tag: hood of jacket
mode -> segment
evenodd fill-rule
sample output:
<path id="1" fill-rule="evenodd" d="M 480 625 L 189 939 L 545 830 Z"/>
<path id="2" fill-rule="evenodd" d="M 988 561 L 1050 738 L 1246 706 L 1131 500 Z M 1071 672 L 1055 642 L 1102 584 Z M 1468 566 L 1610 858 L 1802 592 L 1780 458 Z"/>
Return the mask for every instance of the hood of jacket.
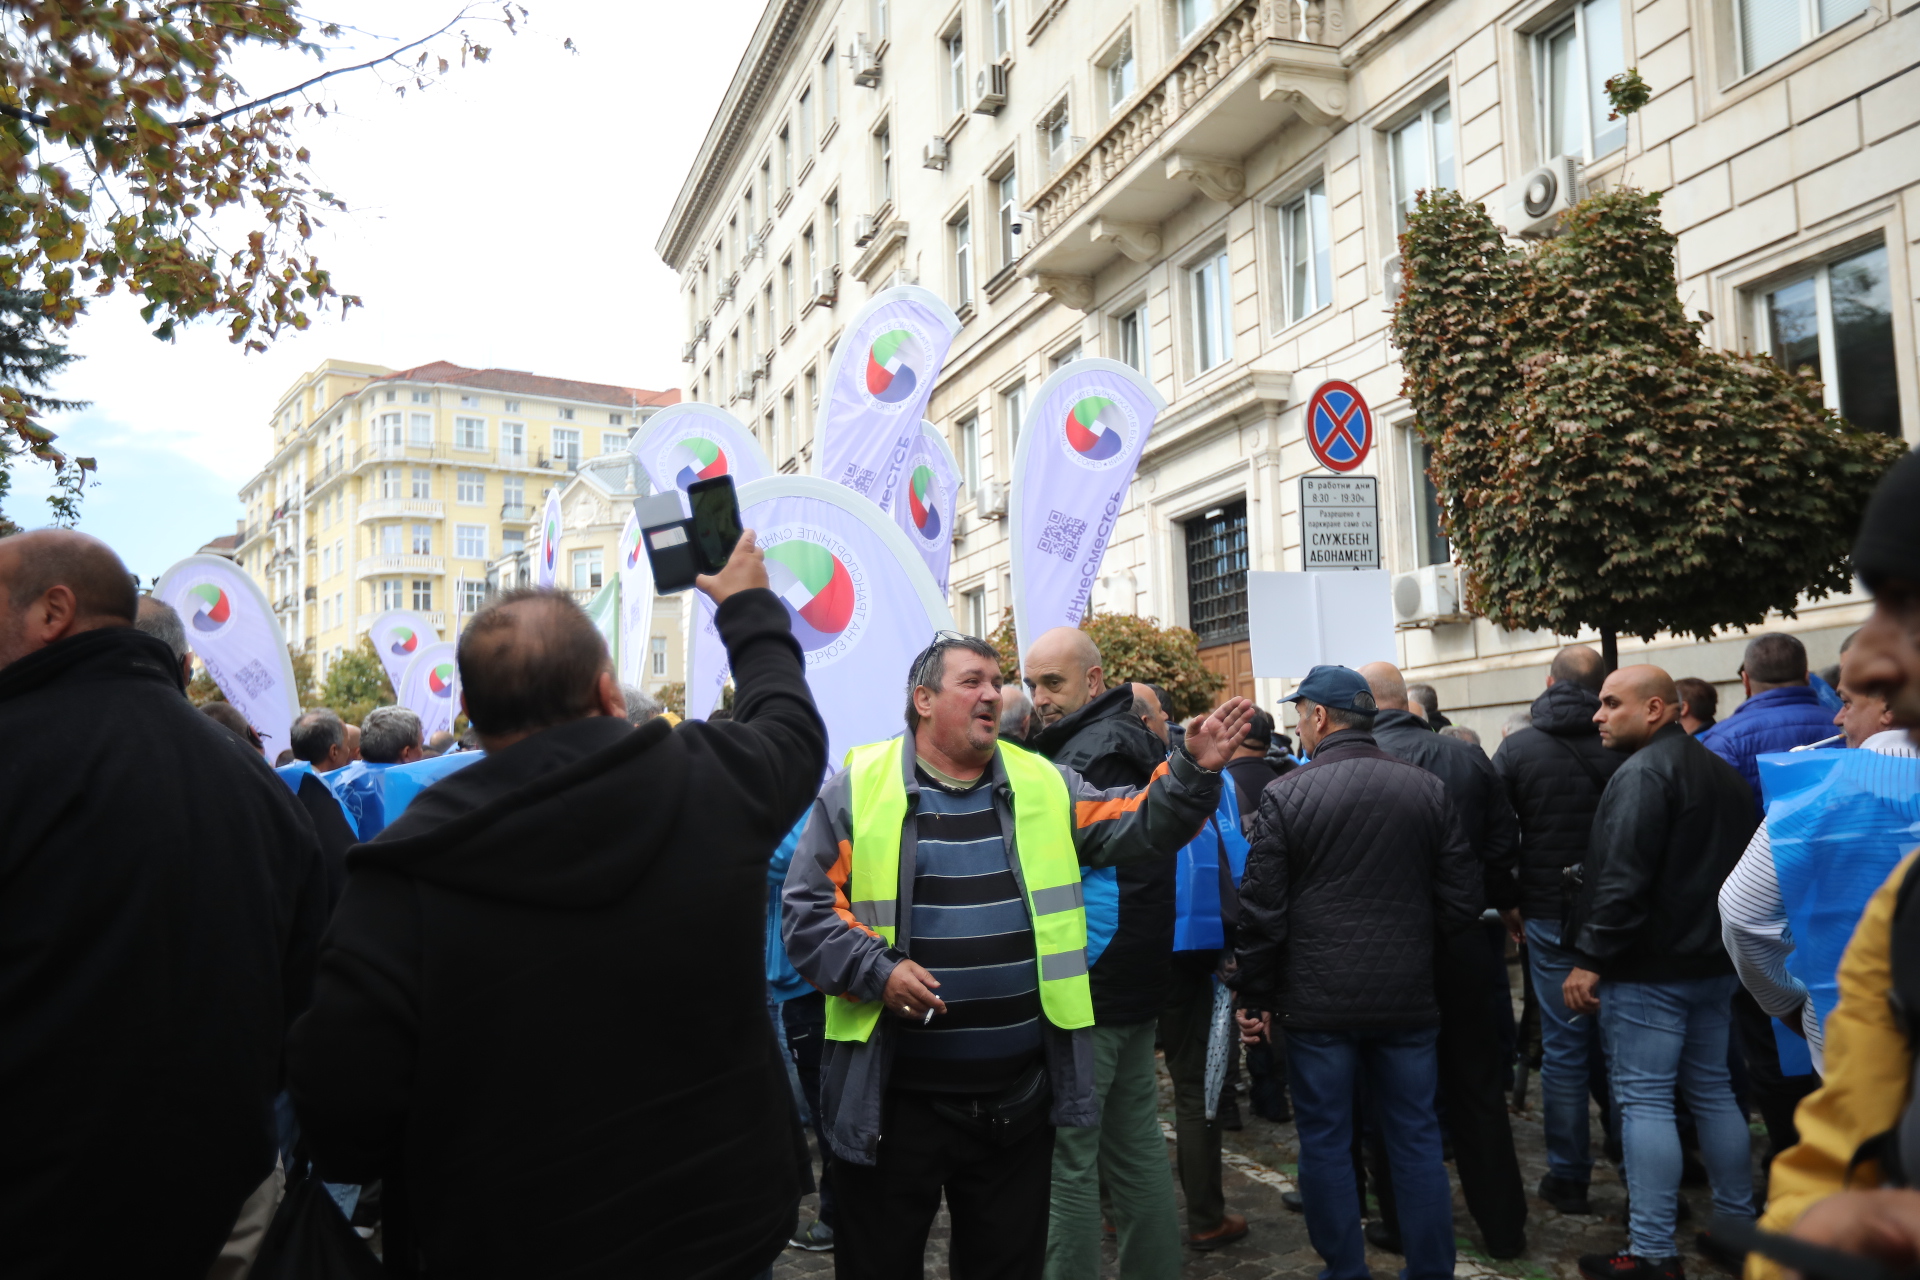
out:
<path id="1" fill-rule="evenodd" d="M 1085 763 L 1111 753 L 1127 754 L 1142 766 L 1143 774 L 1149 774 L 1166 757 L 1167 748 L 1147 726 L 1132 713 L 1133 695 L 1131 684 L 1120 684 L 1030 736 L 1027 747 L 1047 758 L 1084 772 Z"/>
<path id="2" fill-rule="evenodd" d="M 165 643 L 128 625 L 99 628 L 71 635 L 0 668 L 0 703 L 24 695 L 65 680 L 90 681 L 120 679 L 155 680 L 183 693 L 179 664 Z"/>
<path id="3" fill-rule="evenodd" d="M 1560 681 L 1544 690 L 1530 705 L 1531 727 L 1548 733 L 1566 737 L 1596 735 L 1599 730 L 1593 719 L 1600 706 L 1599 695 L 1569 681 Z"/>
<path id="4" fill-rule="evenodd" d="M 401 817 L 372 843 L 358 845 L 349 855 L 349 867 L 379 867 L 434 886 L 508 902 L 559 909 L 590 909 L 616 902 L 631 891 L 689 813 L 681 802 L 688 784 L 686 759 L 666 720 L 657 718 L 637 729 L 616 717 L 592 717 L 544 730 L 438 782 L 420 795 Z"/>

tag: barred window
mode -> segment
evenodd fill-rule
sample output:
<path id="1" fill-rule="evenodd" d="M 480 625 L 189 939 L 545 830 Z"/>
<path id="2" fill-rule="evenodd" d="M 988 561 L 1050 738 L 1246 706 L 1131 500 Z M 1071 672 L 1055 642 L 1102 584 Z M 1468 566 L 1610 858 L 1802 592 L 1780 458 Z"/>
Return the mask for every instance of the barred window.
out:
<path id="1" fill-rule="evenodd" d="M 1248 638 L 1247 574 L 1249 566 L 1246 500 L 1242 499 L 1210 510 L 1186 522 L 1189 610 L 1190 626 L 1204 646 Z"/>

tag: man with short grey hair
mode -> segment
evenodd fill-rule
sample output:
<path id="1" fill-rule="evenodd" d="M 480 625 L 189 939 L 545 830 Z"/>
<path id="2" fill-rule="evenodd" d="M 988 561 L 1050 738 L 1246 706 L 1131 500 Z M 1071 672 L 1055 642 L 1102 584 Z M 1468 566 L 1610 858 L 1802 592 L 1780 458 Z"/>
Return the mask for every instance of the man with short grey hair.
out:
<path id="1" fill-rule="evenodd" d="M 665 708 L 661 702 L 635 685 L 622 685 L 622 691 L 629 722 L 637 727 L 661 714 Z"/>
<path id="2" fill-rule="evenodd" d="M 387 824 L 381 775 L 389 768 L 423 759 L 422 726 L 418 715 L 405 707 L 391 705 L 373 708 L 361 723 L 361 758 L 328 779 L 363 841 L 371 841 Z"/>
<path id="3" fill-rule="evenodd" d="M 1754 794 L 1756 820 L 1761 816 L 1761 793 L 1758 780 L 1757 757 L 1764 753 L 1785 751 L 1830 737 L 1833 716 L 1809 684 L 1807 652 L 1799 638 L 1782 633 L 1767 633 L 1755 637 L 1747 643 L 1739 674 L 1746 699 L 1728 715 L 1700 734 L 1698 741 L 1737 769 Z"/>
<path id="4" fill-rule="evenodd" d="M 326 707 L 305 712 L 296 719 L 290 731 L 290 743 L 296 759 L 310 763 L 315 771 L 325 773 L 344 767 L 352 761 L 347 744 L 347 727 L 337 713 Z"/>
<path id="5" fill-rule="evenodd" d="M 134 624 L 135 629 L 155 637 L 167 645 L 180 667 L 183 686 L 191 682 L 192 676 L 193 656 L 182 621 L 177 611 L 164 602 L 150 595 L 140 597 Z"/>
<path id="6" fill-rule="evenodd" d="M 1450 721 L 1440 710 L 1438 694 L 1432 685 L 1424 683 L 1413 683 L 1406 686 L 1407 696 L 1412 709 L 1426 721 L 1429 727 L 1436 732 L 1450 725 Z"/>

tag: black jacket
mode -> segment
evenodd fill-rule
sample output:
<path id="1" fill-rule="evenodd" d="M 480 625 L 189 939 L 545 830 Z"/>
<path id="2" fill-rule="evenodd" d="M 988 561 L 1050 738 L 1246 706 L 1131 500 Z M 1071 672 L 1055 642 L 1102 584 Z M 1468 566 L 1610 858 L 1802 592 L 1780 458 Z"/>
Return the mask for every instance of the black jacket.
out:
<path id="1" fill-rule="evenodd" d="M 1250 828 L 1253 816 L 1257 813 L 1259 801 L 1266 787 L 1279 777 L 1297 767 L 1290 759 L 1285 760 L 1285 769 L 1277 767 L 1270 758 L 1250 756 L 1229 761 L 1224 770 L 1232 777 L 1236 792 L 1236 799 L 1242 818 L 1243 829 Z"/>
<path id="2" fill-rule="evenodd" d="M 1442 779 L 1468 841 L 1482 868 L 1483 896 L 1487 906 L 1502 910 L 1518 905 L 1520 898 L 1514 871 L 1518 856 L 1518 828 L 1515 815 L 1487 756 L 1481 749 L 1459 739 L 1441 737 L 1427 722 L 1405 710 L 1382 710 L 1377 714 L 1371 731 L 1378 746 L 1389 754 L 1427 770 Z"/>
<path id="3" fill-rule="evenodd" d="M 599 716 L 545 730 L 444 779 L 423 793 L 397 822 L 349 856 L 348 885 L 325 942 L 314 1006 L 292 1032 L 291 1094 L 323 1174 L 354 1183 L 381 1177 L 405 1207 L 401 1233 L 434 1276 L 739 1276 L 757 1273 L 781 1250 L 793 1226 L 801 1187 L 787 1075 L 767 1019 L 763 950 L 768 856 L 810 803 L 824 770 L 825 740 L 782 603 L 764 589 L 730 597 L 715 614 L 738 689 L 732 722 L 631 725 Z"/>
<path id="4" fill-rule="evenodd" d="M 244 1200 L 274 1167 L 273 1098 L 279 1089 L 285 1029 L 311 993 L 315 952 L 325 920 L 325 890 L 314 834 L 290 792 L 254 750 L 193 708 L 182 694 L 178 662 L 163 643 L 128 626 L 71 636 L 0 669 L 0 903 L 0 1276 L 146 1276 L 199 1280 L 207 1274 Z"/>
<path id="5" fill-rule="evenodd" d="M 1120 914 L 1115 935 L 1089 973 L 1097 1023 L 1111 1025 L 1132 1024 L 1158 1017 L 1171 993 L 1171 958 L 1174 929 L 1177 853 L 1122 865 L 1115 870 Z M 1132 685 L 1122 683 L 1033 735 L 1028 747 L 1053 761 L 1074 768 L 1095 788 L 1144 787 L 1169 750 L 1132 711 Z"/>
<path id="6" fill-rule="evenodd" d="M 1652 982 L 1712 976 L 1734 972 L 1723 946 L 1717 899 L 1721 885 L 1739 860 L 1758 822 L 1753 810 L 1752 793 L 1740 773 L 1685 732 L 1676 721 L 1660 729 L 1645 746 L 1627 758 L 1608 783 L 1595 817 L 1583 874 L 1583 888 L 1575 909 L 1574 945 L 1584 966 L 1611 980 Z"/>
<path id="7" fill-rule="evenodd" d="M 1491 762 L 1518 817 L 1520 836 L 1520 906 L 1524 917 L 1560 925 L 1566 904 L 1563 869 L 1584 861 L 1602 789 L 1626 757 L 1602 746 L 1593 717 L 1600 705 L 1596 694 L 1564 680 L 1549 687 L 1531 704 L 1532 727 L 1515 731 L 1500 744 Z"/>
<path id="8" fill-rule="evenodd" d="M 1439 778 L 1382 751 L 1368 732 L 1349 729 L 1322 740 L 1310 764 L 1283 776 L 1263 793 L 1241 889 L 1234 985 L 1248 1008 L 1271 1011 L 1285 1030 L 1386 1030 L 1439 1024 L 1433 977 L 1436 928 L 1447 934 L 1472 925 L 1482 909 L 1480 869 Z"/>

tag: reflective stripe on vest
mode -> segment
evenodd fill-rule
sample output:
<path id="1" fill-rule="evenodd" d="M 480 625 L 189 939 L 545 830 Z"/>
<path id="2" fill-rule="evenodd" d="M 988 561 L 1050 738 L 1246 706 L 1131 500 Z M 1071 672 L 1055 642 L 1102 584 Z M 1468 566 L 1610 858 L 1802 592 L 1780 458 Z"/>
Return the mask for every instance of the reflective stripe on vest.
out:
<path id="1" fill-rule="evenodd" d="M 1025 889 L 1035 942 L 1042 1009 L 1050 1023 L 1065 1030 L 1094 1025 L 1086 951 L 1087 934 L 1078 857 L 1073 842 L 1074 808 L 1059 769 L 1040 756 L 1002 744 L 998 751 L 1013 794 L 1015 856 Z M 908 810 L 903 774 L 902 741 L 896 739 L 855 748 L 845 758 L 851 777 L 852 851 L 846 894 L 852 918 L 891 946 L 897 939 L 900 856 Z M 882 1004 L 843 997 L 827 1002 L 826 1037 L 842 1041 L 867 1041 L 879 1019 Z"/>

